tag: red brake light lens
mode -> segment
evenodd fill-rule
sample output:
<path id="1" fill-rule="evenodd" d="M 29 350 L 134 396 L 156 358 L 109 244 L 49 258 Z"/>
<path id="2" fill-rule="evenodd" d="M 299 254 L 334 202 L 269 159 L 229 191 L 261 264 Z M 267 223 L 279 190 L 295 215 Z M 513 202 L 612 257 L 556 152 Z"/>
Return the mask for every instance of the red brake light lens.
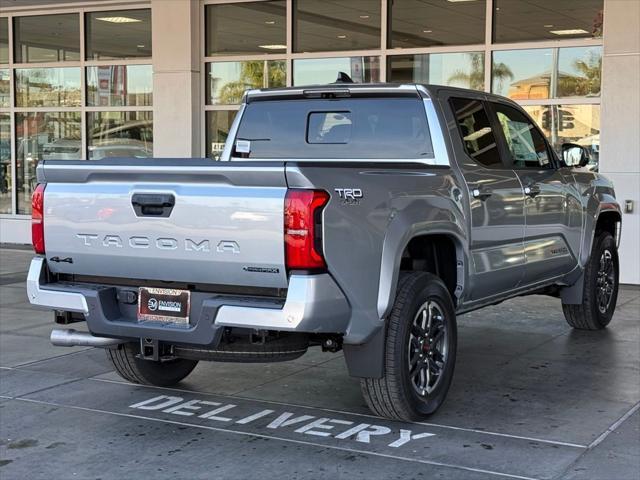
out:
<path id="1" fill-rule="evenodd" d="M 36 254 L 45 254 L 44 225 L 44 198 L 45 184 L 38 184 L 32 195 L 32 244 Z"/>
<path id="2" fill-rule="evenodd" d="M 286 267 L 290 270 L 298 269 L 305 270 L 326 268 L 326 263 L 321 251 L 320 215 L 323 208 L 329 200 L 329 196 L 327 192 L 320 190 L 298 190 L 292 189 L 287 192 L 285 199 L 285 223 L 284 227 Z"/>

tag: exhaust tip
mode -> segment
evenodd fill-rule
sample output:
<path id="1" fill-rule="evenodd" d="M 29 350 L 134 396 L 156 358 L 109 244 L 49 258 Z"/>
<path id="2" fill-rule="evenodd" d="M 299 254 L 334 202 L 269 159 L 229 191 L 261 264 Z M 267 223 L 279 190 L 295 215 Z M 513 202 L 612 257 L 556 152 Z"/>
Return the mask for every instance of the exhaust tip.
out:
<path id="1" fill-rule="evenodd" d="M 80 346 L 89 346 L 101 348 L 105 348 L 118 345 L 125 342 L 125 340 L 94 336 L 86 332 L 79 332 L 73 329 L 54 329 L 51 333 L 50 338 L 51 344 L 55 346 L 67 347 Z"/>

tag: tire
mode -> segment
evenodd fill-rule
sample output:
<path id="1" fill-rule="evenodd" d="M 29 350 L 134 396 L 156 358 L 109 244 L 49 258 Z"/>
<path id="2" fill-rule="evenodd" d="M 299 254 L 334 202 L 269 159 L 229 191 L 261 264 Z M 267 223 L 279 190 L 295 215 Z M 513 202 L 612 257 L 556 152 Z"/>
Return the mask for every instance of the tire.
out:
<path id="1" fill-rule="evenodd" d="M 584 276 L 582 304 L 563 304 L 563 313 L 568 324 L 574 328 L 584 330 L 597 330 L 605 328 L 610 322 L 614 313 L 617 300 L 619 277 L 619 264 L 617 250 L 614 238 L 608 231 L 598 231 L 596 235 L 589 260 L 584 271 Z"/>
<path id="2" fill-rule="evenodd" d="M 180 359 L 176 359 L 159 362 L 155 361 L 143 360 L 136 357 L 140 351 L 139 345 L 135 343 L 128 343 L 119 345 L 117 349 L 106 349 L 107 357 L 112 364 L 116 372 L 124 379 L 130 382 L 139 384 L 166 387 L 175 385 L 185 378 L 194 369 L 198 362 L 194 360 Z"/>
<path id="3" fill-rule="evenodd" d="M 453 377 L 457 343 L 457 331 L 454 305 L 443 281 L 429 273 L 417 272 L 403 275 L 400 280 L 394 305 L 386 324 L 386 330 L 384 358 L 384 374 L 382 378 L 369 378 L 361 379 L 361 387 L 364 398 L 371 411 L 377 415 L 391 419 L 410 421 L 422 420 L 436 411 L 443 403 Z M 434 362 L 434 368 L 441 364 L 440 374 L 434 378 L 426 377 L 426 370 L 416 373 L 425 362 Z M 426 316 L 432 318 L 430 335 L 427 328 L 419 331 L 424 317 L 423 311 L 427 311 Z M 440 338 L 432 343 L 424 338 Z M 416 363 L 412 368 L 410 362 Z"/>

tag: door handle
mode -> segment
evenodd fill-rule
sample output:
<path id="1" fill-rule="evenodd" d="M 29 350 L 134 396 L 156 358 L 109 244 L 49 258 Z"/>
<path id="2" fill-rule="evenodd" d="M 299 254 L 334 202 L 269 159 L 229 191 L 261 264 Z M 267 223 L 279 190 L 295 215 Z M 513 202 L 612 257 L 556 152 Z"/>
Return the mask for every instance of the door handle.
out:
<path id="1" fill-rule="evenodd" d="M 137 216 L 169 217 L 175 204 L 175 198 L 173 194 L 155 193 L 143 194 L 141 193 L 137 193 L 132 195 L 131 203 Z"/>
<path id="2" fill-rule="evenodd" d="M 484 201 L 492 195 L 492 191 L 490 189 L 486 188 L 473 188 L 471 193 L 474 198 L 479 199 L 482 201 Z"/>
<path id="3" fill-rule="evenodd" d="M 530 196 L 528 197 L 534 198 L 541 193 L 541 190 L 538 184 L 533 184 L 532 185 L 526 186 L 524 190 L 525 195 Z"/>

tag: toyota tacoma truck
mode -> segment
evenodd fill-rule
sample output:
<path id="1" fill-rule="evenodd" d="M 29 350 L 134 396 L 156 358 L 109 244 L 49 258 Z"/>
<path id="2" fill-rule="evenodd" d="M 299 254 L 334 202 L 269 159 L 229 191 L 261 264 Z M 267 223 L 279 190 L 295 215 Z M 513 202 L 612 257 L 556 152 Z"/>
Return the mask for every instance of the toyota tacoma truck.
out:
<path id="1" fill-rule="evenodd" d="M 453 377 L 457 342 L 456 316 L 518 296 L 542 293 L 560 298 L 567 323 L 577 329 L 600 330 L 610 322 L 616 305 L 621 214 L 611 181 L 587 169 L 588 152 L 577 144 L 565 144 L 558 156 L 528 114 L 511 100 L 481 92 L 439 86 L 341 83 L 314 87 L 254 90 L 246 92 L 219 159 L 105 159 L 97 161 L 42 161 L 37 169 L 38 184 L 33 195 L 32 239 L 36 254 L 28 272 L 27 290 L 30 303 L 52 309 L 58 325 L 86 322 L 86 331 L 55 329 L 50 336 L 53 345 L 103 347 L 115 370 L 128 381 L 159 386 L 172 386 L 186 377 L 199 361 L 268 362 L 296 359 L 312 345 L 333 352 L 342 350 L 351 376 L 360 378 L 364 399 L 375 415 L 413 421 L 434 413 L 444 400 Z"/>

